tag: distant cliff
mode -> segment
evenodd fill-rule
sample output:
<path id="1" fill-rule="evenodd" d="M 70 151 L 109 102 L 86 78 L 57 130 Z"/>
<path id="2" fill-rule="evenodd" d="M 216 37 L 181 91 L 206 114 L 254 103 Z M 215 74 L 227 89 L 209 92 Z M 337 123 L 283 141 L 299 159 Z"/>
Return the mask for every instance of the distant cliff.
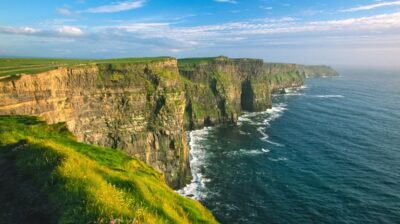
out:
<path id="1" fill-rule="evenodd" d="M 304 74 L 306 78 L 327 77 L 334 76 L 338 76 L 338 75 L 337 71 L 336 71 L 329 66 L 322 65 L 322 66 L 317 65 L 312 66 L 306 65 L 299 65 L 299 71 L 303 73 Z"/>
<path id="2" fill-rule="evenodd" d="M 0 115 L 31 115 L 40 116 L 50 123 L 65 122 L 69 130 L 81 141 L 92 144 L 121 149 L 149 164 L 165 174 L 166 181 L 172 188 L 179 188 L 189 181 L 191 177 L 189 166 L 189 154 L 185 130 L 224 123 L 234 123 L 243 111 L 261 111 L 272 107 L 271 92 L 283 88 L 303 85 L 305 77 L 336 75 L 335 71 L 327 67 L 313 67 L 290 64 L 269 64 L 257 59 L 232 59 L 224 57 L 175 60 L 171 58 L 160 58 L 156 60 L 132 61 L 127 60 L 62 67 L 54 70 L 33 75 L 23 75 L 18 78 L 0 80 Z"/>

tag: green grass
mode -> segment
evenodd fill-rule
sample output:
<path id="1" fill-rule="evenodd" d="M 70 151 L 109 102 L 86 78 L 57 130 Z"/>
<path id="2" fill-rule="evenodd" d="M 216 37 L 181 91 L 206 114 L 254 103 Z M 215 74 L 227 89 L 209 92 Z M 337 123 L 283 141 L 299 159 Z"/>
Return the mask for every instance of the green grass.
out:
<path id="1" fill-rule="evenodd" d="M 224 56 L 220 56 L 218 57 L 207 57 L 191 58 L 187 58 L 179 59 L 178 62 L 179 66 L 189 65 L 198 64 L 206 64 L 213 61 L 220 59 L 221 60 L 228 60 L 230 59 Z"/>
<path id="2" fill-rule="evenodd" d="M 83 65 L 98 64 L 110 64 L 117 63 L 115 64 L 132 63 L 147 63 L 165 60 L 172 59 L 171 57 L 146 57 L 144 58 L 130 58 L 110 59 L 94 60 L 72 59 L 60 59 L 38 58 L 0 58 L 0 77 L 5 76 L 9 76 L 19 74 L 35 74 L 48 71 L 55 69 L 59 67 L 66 67 Z"/>
<path id="3" fill-rule="evenodd" d="M 6 223 L 108 223 L 111 220 L 116 220 L 120 223 L 216 223 L 211 213 L 198 202 L 178 195 L 163 182 L 163 176 L 152 168 L 120 151 L 76 142 L 73 135 L 68 131 L 64 124 L 48 125 L 34 117 L 18 116 L 0 116 L 0 221 Z"/>

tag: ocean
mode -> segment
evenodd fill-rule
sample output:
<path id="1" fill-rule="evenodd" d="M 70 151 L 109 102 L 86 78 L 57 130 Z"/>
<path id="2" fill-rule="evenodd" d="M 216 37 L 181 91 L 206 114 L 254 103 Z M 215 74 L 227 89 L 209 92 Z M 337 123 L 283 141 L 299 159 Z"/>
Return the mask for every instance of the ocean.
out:
<path id="1" fill-rule="evenodd" d="M 178 192 L 198 200 L 211 210 L 221 223 L 374 223 L 400 223 L 400 72 L 388 70 L 339 68 L 340 77 L 309 79 L 302 88 L 288 89 L 287 95 L 275 95 L 272 109 L 257 113 L 246 113 L 241 116 L 237 125 L 226 125 L 189 132 L 191 152 L 191 165 L 194 178 L 193 182 Z"/>

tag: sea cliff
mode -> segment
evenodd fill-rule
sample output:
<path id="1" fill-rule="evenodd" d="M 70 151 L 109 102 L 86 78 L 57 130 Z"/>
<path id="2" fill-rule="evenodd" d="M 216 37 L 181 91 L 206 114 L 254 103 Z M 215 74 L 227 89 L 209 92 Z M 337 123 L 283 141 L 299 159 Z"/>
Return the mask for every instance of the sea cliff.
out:
<path id="1" fill-rule="evenodd" d="M 116 60 L 109 62 L 95 62 L 67 66 L 36 74 L 24 74 L 18 77 L 8 78 L 0 80 L 0 115 L 31 115 L 43 117 L 50 124 L 65 122 L 67 127 L 76 137 L 78 141 L 96 145 L 120 149 L 152 166 L 163 173 L 167 184 L 175 189 L 181 187 L 191 179 L 188 148 L 186 140 L 186 130 L 224 123 L 234 123 L 243 111 L 261 111 L 272 107 L 271 92 L 284 88 L 303 85 L 305 77 L 335 75 L 334 71 L 327 67 L 310 67 L 291 64 L 266 63 L 258 59 L 232 59 L 225 57 L 188 59 L 160 58 L 152 60 Z"/>

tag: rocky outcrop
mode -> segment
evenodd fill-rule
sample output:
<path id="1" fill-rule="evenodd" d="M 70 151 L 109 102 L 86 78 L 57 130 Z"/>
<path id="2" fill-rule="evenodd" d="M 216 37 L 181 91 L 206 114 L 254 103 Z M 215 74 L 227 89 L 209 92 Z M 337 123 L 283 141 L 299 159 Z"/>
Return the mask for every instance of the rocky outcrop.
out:
<path id="1" fill-rule="evenodd" d="M 77 140 L 87 143 L 121 149 L 149 164 L 164 173 L 166 182 L 173 188 L 181 187 L 191 179 L 188 158 L 189 154 L 185 130 L 224 123 L 234 123 L 243 111 L 261 111 L 272 107 L 271 92 L 284 88 L 303 85 L 304 77 L 323 71 L 292 64 L 270 64 L 257 59 L 231 59 L 224 57 L 201 59 L 188 59 L 178 60 L 169 58 L 147 61 L 124 60 L 120 62 L 97 63 L 62 68 L 34 75 L 23 75 L 18 78 L 0 80 L 0 115 L 32 115 L 42 117 L 49 123 L 65 122 L 69 130 L 76 136 Z"/>

